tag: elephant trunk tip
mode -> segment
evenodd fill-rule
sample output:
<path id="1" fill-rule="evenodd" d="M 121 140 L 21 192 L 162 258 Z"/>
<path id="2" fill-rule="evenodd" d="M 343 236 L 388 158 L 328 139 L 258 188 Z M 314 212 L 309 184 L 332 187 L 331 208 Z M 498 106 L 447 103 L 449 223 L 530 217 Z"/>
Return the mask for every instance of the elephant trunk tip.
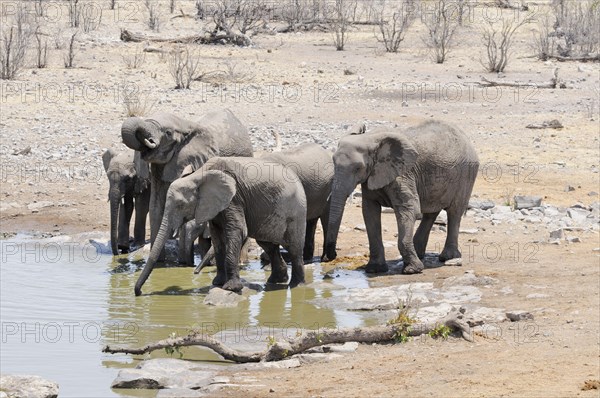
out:
<path id="1" fill-rule="evenodd" d="M 136 297 L 139 297 L 142 293 L 141 287 L 137 286 L 135 286 L 134 291 Z"/>

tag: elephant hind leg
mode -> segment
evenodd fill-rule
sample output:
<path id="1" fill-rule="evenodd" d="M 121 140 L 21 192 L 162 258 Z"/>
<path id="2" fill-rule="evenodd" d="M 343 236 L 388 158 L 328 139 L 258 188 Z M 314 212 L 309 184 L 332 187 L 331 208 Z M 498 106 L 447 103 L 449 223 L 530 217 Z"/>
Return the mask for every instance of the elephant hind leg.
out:
<path id="1" fill-rule="evenodd" d="M 422 217 L 421 221 L 413 238 L 413 242 L 417 255 L 419 259 L 423 259 L 425 255 L 426 248 L 428 241 L 431 229 L 440 211 L 433 213 L 424 213 Z"/>
<path id="2" fill-rule="evenodd" d="M 291 258 L 292 270 L 292 275 L 289 283 L 289 287 L 292 288 L 304 283 L 305 283 L 304 266 L 304 262 L 302 256 L 302 252 L 301 247 L 297 246 L 293 242 L 285 248 L 289 253 Z"/>
<path id="3" fill-rule="evenodd" d="M 282 283 L 286 283 L 288 279 L 287 268 L 286 264 L 281 257 L 279 249 L 279 245 L 270 242 L 262 241 L 257 241 L 257 244 L 262 248 L 269 258 L 271 265 L 272 270 L 270 276 L 266 282 L 272 284 Z"/>
<path id="4" fill-rule="evenodd" d="M 461 258 L 462 256 L 458 246 L 458 237 L 463 209 L 458 209 L 455 207 L 451 207 L 446 209 L 448 217 L 447 234 L 446 240 L 442 251 L 439 256 L 439 260 L 442 262 L 455 258 Z"/>
<path id="5" fill-rule="evenodd" d="M 307 220 L 306 225 L 305 241 L 304 245 L 303 254 L 303 259 L 305 263 L 309 263 L 313 261 L 314 253 L 314 242 L 315 234 L 318 221 L 318 218 L 316 218 L 311 220 Z"/>

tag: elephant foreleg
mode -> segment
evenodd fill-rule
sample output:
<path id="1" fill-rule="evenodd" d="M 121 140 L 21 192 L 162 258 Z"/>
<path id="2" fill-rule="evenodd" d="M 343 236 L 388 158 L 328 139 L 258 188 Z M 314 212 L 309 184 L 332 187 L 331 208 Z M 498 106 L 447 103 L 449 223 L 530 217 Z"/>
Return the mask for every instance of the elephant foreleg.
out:
<path id="1" fill-rule="evenodd" d="M 413 242 L 412 236 L 416 217 L 415 213 L 411 207 L 406 208 L 395 208 L 398 227 L 398 249 L 403 257 L 404 267 L 403 272 L 406 274 L 420 273 L 424 268 L 423 264 L 417 255 Z"/>
<path id="2" fill-rule="evenodd" d="M 379 273 L 388 271 L 388 267 L 385 258 L 385 253 L 382 238 L 381 211 L 381 205 L 375 201 L 365 198 L 363 193 L 362 206 L 362 211 L 368 237 L 370 256 L 368 264 L 366 266 L 366 272 L 371 273 Z"/>
<path id="3" fill-rule="evenodd" d="M 147 217 L 149 210 L 150 191 L 149 189 L 144 192 L 135 198 L 135 213 L 134 236 L 134 245 L 138 247 L 145 245 L 146 233 L 146 225 Z"/>
<path id="4" fill-rule="evenodd" d="M 133 213 L 133 199 L 130 195 L 126 195 L 122 200 L 121 209 L 119 213 L 120 218 L 119 221 L 119 235 L 118 239 L 119 243 L 119 248 L 125 253 L 129 251 L 129 237 L 130 223 L 131 217 Z"/>
<path id="5" fill-rule="evenodd" d="M 239 262 L 241 246 L 246 237 L 243 229 L 238 227 L 228 226 L 226 234 L 228 241 L 226 251 L 225 265 L 227 276 L 227 282 L 223 285 L 223 289 L 235 292 L 239 292 L 242 290 L 243 286 L 240 279 L 239 272 Z"/>
<path id="6" fill-rule="evenodd" d="M 421 220 L 413 239 L 415 250 L 419 259 L 423 259 L 425 255 L 426 248 L 428 241 L 431 229 L 439 213 L 438 211 L 434 213 L 424 213 Z"/>

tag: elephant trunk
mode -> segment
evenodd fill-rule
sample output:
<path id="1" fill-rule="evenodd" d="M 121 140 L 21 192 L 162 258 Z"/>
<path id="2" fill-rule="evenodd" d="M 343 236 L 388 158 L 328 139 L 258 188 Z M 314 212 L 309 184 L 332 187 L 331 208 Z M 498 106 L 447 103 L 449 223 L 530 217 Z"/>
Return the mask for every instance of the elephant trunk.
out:
<path id="1" fill-rule="evenodd" d="M 343 215 L 346 201 L 354 187 L 349 184 L 341 186 L 334 180 L 334 186 L 332 191 L 329 216 L 325 253 L 323 256 L 322 261 L 329 261 L 334 260 L 337 256 L 336 248 L 337 238 Z"/>
<path id="2" fill-rule="evenodd" d="M 134 150 L 141 151 L 149 149 L 153 149 L 157 146 L 156 142 L 152 139 L 152 131 L 156 129 L 154 125 L 138 117 L 130 117 L 124 121 L 121 130 L 122 141 L 125 145 Z"/>
<path id="3" fill-rule="evenodd" d="M 138 296 L 142 294 L 141 288 L 151 273 L 167 241 L 171 236 L 173 229 L 168 218 L 168 212 L 165 211 L 165 215 L 163 219 L 155 240 L 152 246 L 151 251 L 145 266 L 135 285 L 135 295 Z"/>
<path id="4" fill-rule="evenodd" d="M 110 233 L 111 247 L 113 255 L 119 255 L 118 246 L 118 233 L 119 215 L 119 211 L 121 200 L 121 192 L 119 186 L 115 185 L 116 186 L 111 187 L 109 193 L 110 208 L 111 213 L 110 220 L 111 224 L 110 229 Z"/>

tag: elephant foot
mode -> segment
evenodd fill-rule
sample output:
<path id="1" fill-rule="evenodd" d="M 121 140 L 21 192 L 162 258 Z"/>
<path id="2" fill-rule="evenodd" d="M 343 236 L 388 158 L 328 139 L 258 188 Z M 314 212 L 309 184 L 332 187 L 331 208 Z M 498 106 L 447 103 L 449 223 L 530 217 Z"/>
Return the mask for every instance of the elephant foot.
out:
<path id="1" fill-rule="evenodd" d="M 129 253 L 130 248 L 129 245 L 120 245 L 122 244 L 118 245 L 118 250 L 119 248 L 120 253 L 124 254 Z"/>
<path id="2" fill-rule="evenodd" d="M 336 259 L 337 255 L 336 247 L 335 244 L 327 244 L 325 251 L 321 258 L 322 263 L 323 262 L 328 262 Z"/>
<path id="3" fill-rule="evenodd" d="M 461 253 L 457 248 L 453 247 L 445 247 L 443 251 L 441 252 L 439 256 L 439 261 L 444 262 L 448 260 L 456 258 L 460 258 L 462 257 Z"/>
<path id="4" fill-rule="evenodd" d="M 389 269 L 387 263 L 383 262 L 384 263 L 373 263 L 369 262 L 365 267 L 365 272 L 370 273 L 384 273 L 388 272 Z"/>
<path id="5" fill-rule="evenodd" d="M 241 283 L 240 279 L 231 279 L 225 283 L 222 288 L 222 289 L 238 293 L 242 291 L 243 287 L 242 283 Z"/>
<path id="6" fill-rule="evenodd" d="M 219 287 L 223 286 L 227 281 L 225 276 L 221 273 L 217 272 L 217 276 L 213 279 L 212 284 L 213 285 Z"/>
<path id="7" fill-rule="evenodd" d="M 419 260 L 415 260 L 408 263 L 406 263 L 403 269 L 403 273 L 406 274 L 415 274 L 420 273 L 423 271 L 424 267 L 423 263 Z"/>
<path id="8" fill-rule="evenodd" d="M 305 284 L 305 280 L 302 278 L 303 279 L 297 278 L 292 278 L 289 283 L 288 286 L 289 288 L 293 288 L 299 286 L 297 285 Z"/>
<path id="9" fill-rule="evenodd" d="M 269 278 L 268 277 L 267 283 L 272 284 L 286 283 L 288 280 L 288 276 L 287 271 L 284 273 L 272 273 Z"/>

